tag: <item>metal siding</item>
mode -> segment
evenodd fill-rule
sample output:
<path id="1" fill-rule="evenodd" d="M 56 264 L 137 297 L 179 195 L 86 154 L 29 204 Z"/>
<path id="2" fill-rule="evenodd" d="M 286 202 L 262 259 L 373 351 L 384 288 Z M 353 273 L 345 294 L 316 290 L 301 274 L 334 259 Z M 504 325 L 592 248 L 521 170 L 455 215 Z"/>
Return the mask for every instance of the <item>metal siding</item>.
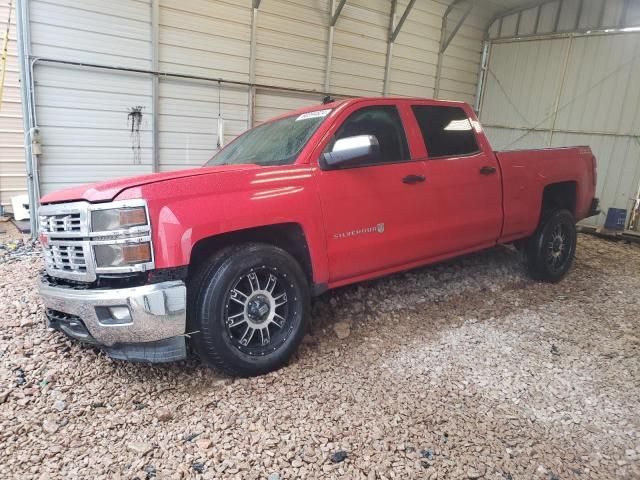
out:
<path id="1" fill-rule="evenodd" d="M 125 176 L 151 172 L 151 81 L 149 76 L 101 70 L 95 70 L 48 64 L 37 64 L 34 69 L 36 114 L 42 136 L 43 152 L 38 158 L 42 194 L 67 187 Z M 63 0 L 53 3 L 37 0 L 31 0 L 30 7 L 31 18 L 32 54 L 36 56 L 147 69 L 151 68 L 150 5 L 148 1 L 114 0 L 108 4 L 98 0 L 85 1 Z M 134 150 L 136 140 L 132 135 L 128 115 L 131 108 L 141 106 L 143 115 L 140 130 L 140 151 Z"/>
<path id="2" fill-rule="evenodd" d="M 336 25 L 334 40 L 331 79 L 333 89 L 345 94 L 360 96 L 373 96 L 382 94 L 387 45 L 390 6 L 390 2 L 377 2 L 370 5 L 354 2 L 347 2 Z"/>
<path id="3" fill-rule="evenodd" d="M 42 194 L 74 185 L 151 172 L 151 102 L 150 81 L 146 76 L 126 75 L 119 72 L 94 71 L 49 65 L 37 65 L 34 72 L 37 83 L 35 99 L 37 117 L 42 137 L 43 155 L 39 155 L 39 166 Z M 143 106 L 143 115 L 140 130 L 139 164 L 133 150 L 134 142 L 128 117 L 129 108 Z M 79 154 L 82 159 L 80 163 L 74 160 Z"/>
<path id="4" fill-rule="evenodd" d="M 517 15 L 513 14 L 508 16 L 503 19 L 502 26 L 502 32 L 501 36 L 506 37 L 515 36 L 518 32 L 516 31 L 517 21 Z"/>
<path id="5" fill-rule="evenodd" d="M 571 31 L 575 29 L 576 23 L 576 17 L 578 12 L 579 6 L 581 0 L 562 0 L 562 7 L 558 24 L 558 31 Z"/>
<path id="6" fill-rule="evenodd" d="M 250 20 L 251 12 L 249 2 L 244 3 L 200 0 L 161 0 L 159 16 L 159 66 L 162 71 L 241 81 L 249 81 Z M 159 83 L 159 109 L 158 124 L 159 170 L 164 171 L 201 166 L 215 153 L 218 141 L 219 103 L 225 144 L 244 131 L 248 124 L 248 110 L 249 96 L 247 87 L 236 87 L 226 84 L 219 86 L 214 82 L 205 82 L 161 77 Z"/>
<path id="7" fill-rule="evenodd" d="M 519 28 L 519 34 L 524 35 L 529 35 L 535 33 L 534 31 L 537 15 L 537 8 L 532 8 L 534 9 L 529 9 L 521 13 L 521 16 Z"/>
<path id="8" fill-rule="evenodd" d="M 598 24 L 600 19 L 599 16 L 602 9 L 602 2 L 605 0 L 583 0 L 583 5 L 581 14 L 579 22 L 579 29 L 594 28 L 599 26 Z"/>
<path id="9" fill-rule="evenodd" d="M 148 172 L 152 170 L 152 76 L 40 63 L 35 69 L 37 114 L 45 151 L 40 157 L 42 193 L 77 184 Z M 151 0 L 86 0 L 30 0 L 32 55 L 59 59 L 145 69 L 152 69 Z M 318 94 L 296 94 L 258 88 L 255 96 L 254 121 L 258 123 L 290 110 L 320 102 L 324 88 L 330 0 L 269 0 L 261 3 L 256 23 L 256 83 L 317 90 Z M 243 81 L 249 81 L 252 8 L 250 0 L 160 0 L 158 34 L 158 70 L 167 72 Z M 158 88 L 158 149 L 160 171 L 200 165 L 215 153 L 218 131 L 218 84 L 212 82 L 160 78 Z M 330 76 L 331 92 L 348 95 L 378 95 L 382 94 L 390 10 L 389 0 L 348 0 L 336 26 Z M 391 63 L 389 94 L 430 97 L 434 92 L 442 16 L 448 6 L 446 1 L 424 0 L 415 5 L 396 40 Z M 476 9 L 467 19 L 442 58 L 440 97 L 474 102 L 484 28 L 491 13 Z M 221 85 L 221 114 L 224 124 L 225 144 L 249 126 L 249 88 Z M 128 115 L 130 107 L 143 106 L 140 164 L 135 164 Z M 398 17 L 403 13 L 409 0 L 398 1 Z M 22 149 L 13 146 L 22 161 Z"/>
<path id="10" fill-rule="evenodd" d="M 317 2 L 299 3 L 283 0 L 271 0 L 261 3 L 258 17 L 256 43 L 256 83 L 280 85 L 295 88 L 322 89 L 324 82 L 324 74 L 329 6 L 327 1 Z"/>
<path id="11" fill-rule="evenodd" d="M 177 80 L 163 79 L 159 87 L 160 98 L 159 119 L 159 146 L 160 170 L 165 171 L 200 166 L 206 162 L 217 150 L 218 134 L 218 95 L 220 95 L 221 116 L 224 129 L 224 145 L 230 141 L 245 130 L 247 126 L 248 104 L 248 94 L 246 88 L 223 85 L 218 91 L 218 86 L 213 83 L 195 84 Z"/>
<path id="12" fill-rule="evenodd" d="M 539 128 L 550 128 L 556 99 L 560 86 L 563 65 L 568 47 L 568 40 L 545 40 L 538 41 L 499 43 L 493 45 L 487 77 L 482 110 L 482 119 L 488 125 L 494 125 L 516 127 L 529 127 L 536 124 Z"/>
<path id="13" fill-rule="evenodd" d="M 445 52 L 442 65 L 442 72 L 440 84 L 440 98 L 452 100 L 464 101 L 473 105 L 477 86 L 477 80 L 482 52 L 482 42 L 485 36 L 485 26 L 490 22 L 486 12 L 482 11 L 478 12 L 474 11 L 467 17 L 467 21 L 463 24 Z"/>
<path id="14" fill-rule="evenodd" d="M 602 0 L 605 1 L 605 7 L 603 21 L 603 25 L 607 26 L 616 27 L 619 25 L 620 20 L 624 6 L 625 0 Z"/>
<path id="15" fill-rule="evenodd" d="M 0 113 L 0 204 L 6 207 L 10 205 L 10 197 L 26 193 L 26 169 L 25 165 L 22 114 L 20 104 L 19 73 L 18 66 L 15 21 L 15 1 L 11 13 L 7 60 L 6 65 L 6 75 Z M 4 33 L 5 23 L 9 16 L 9 0 L 0 0 L 0 24 Z"/>
<path id="16" fill-rule="evenodd" d="M 55 3 L 49 3 L 38 0 L 31 0 L 30 5 L 31 23 L 32 55 L 45 57 L 140 68 L 150 68 L 150 38 L 148 13 L 150 8 L 148 1 L 114 0 L 109 2 L 110 9 L 104 9 L 104 2 L 97 0 L 87 0 L 78 8 L 78 2 L 70 0 L 60 0 Z"/>
<path id="17" fill-rule="evenodd" d="M 627 14 L 625 20 L 625 26 L 635 26 L 640 25 L 640 3 L 636 2 L 631 2 L 628 7 Z"/>
<path id="18" fill-rule="evenodd" d="M 625 33 L 536 40 L 499 42 L 493 45 L 491 54 L 481 118 L 488 136 L 496 149 L 532 148 L 589 145 L 598 159 L 598 181 L 596 193 L 600 198 L 603 212 L 613 207 L 631 209 L 640 184 L 640 144 L 637 140 L 640 133 L 640 92 L 637 87 L 640 82 L 640 33 Z M 601 215 L 584 223 L 602 226 L 606 215 Z M 553 121 L 557 103 L 557 118 Z M 534 127 L 536 131 L 527 130 Z"/>
<path id="19" fill-rule="evenodd" d="M 256 102 L 255 123 L 256 125 L 272 118 L 296 109 L 317 104 L 321 101 L 320 94 L 317 96 L 284 92 L 280 92 L 258 89 L 256 93 Z"/>
<path id="20" fill-rule="evenodd" d="M 545 33 L 552 32 L 554 29 L 556 19 L 558 12 L 560 1 L 556 1 L 554 2 L 548 3 L 541 6 L 541 11 L 538 29 L 538 33 Z"/>
<path id="21" fill-rule="evenodd" d="M 389 94 L 394 95 L 433 97 L 438 56 L 441 22 L 441 17 L 445 9 L 438 5 L 431 5 L 431 10 L 425 9 L 423 4 L 417 2 L 414 6 L 396 39 L 393 50 L 389 88 Z M 408 5 L 407 0 L 398 1 L 397 13 L 400 17 Z"/>

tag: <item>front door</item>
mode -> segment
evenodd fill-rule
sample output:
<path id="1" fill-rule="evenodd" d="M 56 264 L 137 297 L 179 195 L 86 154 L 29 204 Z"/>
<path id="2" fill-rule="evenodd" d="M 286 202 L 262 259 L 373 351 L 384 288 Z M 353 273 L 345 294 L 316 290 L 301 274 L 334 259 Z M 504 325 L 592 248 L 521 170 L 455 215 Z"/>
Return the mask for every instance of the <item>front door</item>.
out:
<path id="1" fill-rule="evenodd" d="M 412 160 L 401 117 L 395 105 L 387 104 L 365 106 L 350 112 L 328 143 L 326 151 L 339 139 L 363 135 L 375 135 L 380 147 L 380 159 L 374 163 L 357 165 L 338 169 L 321 168 L 317 175 L 325 227 L 330 279 L 330 284 L 405 264 L 418 259 L 423 255 L 424 243 L 423 221 L 426 211 L 424 207 L 425 181 L 424 163 Z"/>

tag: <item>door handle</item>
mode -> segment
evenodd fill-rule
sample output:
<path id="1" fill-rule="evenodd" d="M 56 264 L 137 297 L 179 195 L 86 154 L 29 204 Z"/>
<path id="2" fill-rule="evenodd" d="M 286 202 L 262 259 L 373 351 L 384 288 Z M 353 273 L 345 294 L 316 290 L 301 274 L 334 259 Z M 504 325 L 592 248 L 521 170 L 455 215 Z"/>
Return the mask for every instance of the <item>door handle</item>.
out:
<path id="1" fill-rule="evenodd" d="M 402 179 L 403 183 L 408 184 L 414 184 L 423 182 L 426 180 L 425 176 L 421 175 L 414 175 L 412 174 L 407 176 Z"/>
<path id="2" fill-rule="evenodd" d="M 487 166 L 483 166 L 480 170 L 480 173 L 483 175 L 490 175 L 495 173 L 496 171 L 496 167 Z"/>

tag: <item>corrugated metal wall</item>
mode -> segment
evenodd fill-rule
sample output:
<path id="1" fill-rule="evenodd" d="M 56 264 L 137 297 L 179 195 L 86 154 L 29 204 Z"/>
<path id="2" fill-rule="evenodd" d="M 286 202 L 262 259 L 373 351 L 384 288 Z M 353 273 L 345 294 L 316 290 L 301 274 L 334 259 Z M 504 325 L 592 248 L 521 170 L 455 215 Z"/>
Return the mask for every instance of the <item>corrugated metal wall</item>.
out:
<path id="1" fill-rule="evenodd" d="M 459 100 L 474 104 L 477 84 L 477 76 L 481 59 L 482 42 L 485 38 L 486 28 L 491 15 L 487 8 L 476 8 L 466 19 L 449 45 L 443 58 L 440 86 L 438 98 Z M 461 10 L 465 7 L 462 3 Z"/>
<path id="2" fill-rule="evenodd" d="M 504 16 L 494 22 L 489 29 L 489 38 L 494 39 L 524 36 L 584 31 L 592 29 L 610 29 L 636 26 L 640 24 L 640 2 L 627 0 L 551 0 L 516 13 Z"/>
<path id="3" fill-rule="evenodd" d="M 9 206 L 11 196 L 26 194 L 26 173 L 24 157 L 24 142 L 18 67 L 15 20 L 15 2 L 14 0 L 11 17 L 5 80 L 3 96 L 0 109 L 0 203 L 5 207 Z M 9 0 L 0 0 L 0 40 L 4 34 L 6 22 L 9 18 Z"/>
<path id="4" fill-rule="evenodd" d="M 124 175 L 132 175 L 150 172 L 152 163 L 151 152 L 151 83 L 148 77 L 120 72 L 101 71 L 60 65 L 36 64 L 35 69 L 35 95 L 37 122 L 41 130 L 44 154 L 39 156 L 39 170 L 43 193 L 82 183 L 105 180 Z M 30 0 L 32 52 L 34 56 L 137 68 L 151 69 L 151 30 L 149 1 L 113 0 L 106 2 L 98 0 L 65 0 L 54 3 L 38 0 Z M 139 130 L 140 149 L 136 133 L 131 131 L 130 108 L 142 107 L 142 120 Z"/>
<path id="5" fill-rule="evenodd" d="M 72 185 L 153 171 L 153 78 L 147 75 L 39 63 L 35 66 L 35 95 L 37 120 L 42 132 L 44 154 L 39 157 L 42 194 Z M 219 116 L 224 123 L 224 143 L 254 124 L 295 108 L 320 102 L 322 95 L 286 92 L 258 87 L 254 96 L 248 87 L 164 77 L 158 79 L 158 170 L 168 170 L 201 165 L 217 150 Z M 56 0 L 30 0 L 32 55 L 50 58 L 146 69 L 154 69 L 152 0 Z M 250 82 L 250 66 L 252 5 L 250 0 L 159 0 L 157 66 L 158 71 Z M 331 0 L 262 0 L 256 21 L 255 83 L 323 92 L 325 86 Z M 328 79 L 331 91 L 340 95 L 382 95 L 391 9 L 390 0 L 348 0 L 335 27 L 331 71 Z M 389 94 L 433 97 L 442 17 L 449 2 L 442 0 L 418 0 L 397 39 L 391 62 Z M 480 8 L 468 18 L 443 57 L 440 98 L 474 101 L 486 15 Z M 142 123 L 132 131 L 129 110 L 141 106 Z M 407 6 L 408 0 L 399 0 L 396 20 Z M 249 118 L 251 97 L 255 99 L 253 118 Z"/>
<path id="6" fill-rule="evenodd" d="M 492 45 L 481 115 L 482 122 L 493 145 L 498 149 L 535 148 L 553 146 L 589 145 L 599 160 L 597 194 L 601 200 L 601 208 L 605 212 L 612 207 L 631 210 L 640 184 L 640 65 L 640 33 L 619 33 L 547 39 L 498 42 Z M 604 213 L 588 222 L 602 226 L 605 218 Z"/>
<path id="7" fill-rule="evenodd" d="M 161 0 L 159 16 L 159 70 L 215 78 L 249 82 L 250 25 L 251 9 L 249 3 L 232 1 L 212 3 L 204 0 Z M 159 80 L 159 170 L 165 171 L 202 165 L 215 152 L 218 141 L 218 122 L 220 117 L 224 125 L 224 144 L 245 130 L 248 125 L 248 113 L 249 93 L 246 87 L 218 86 L 214 83 L 165 78 Z"/>

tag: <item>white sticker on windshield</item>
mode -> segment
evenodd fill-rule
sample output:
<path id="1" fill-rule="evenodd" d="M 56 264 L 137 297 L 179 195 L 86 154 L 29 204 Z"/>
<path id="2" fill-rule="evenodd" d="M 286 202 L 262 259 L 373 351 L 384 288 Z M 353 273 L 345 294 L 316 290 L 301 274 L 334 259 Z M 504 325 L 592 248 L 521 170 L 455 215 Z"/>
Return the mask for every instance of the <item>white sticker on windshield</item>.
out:
<path id="1" fill-rule="evenodd" d="M 324 117 L 328 115 L 331 111 L 331 109 L 325 109 L 327 110 L 322 110 L 309 112 L 302 114 L 298 117 L 297 116 L 296 121 L 304 120 L 314 118 Z"/>

